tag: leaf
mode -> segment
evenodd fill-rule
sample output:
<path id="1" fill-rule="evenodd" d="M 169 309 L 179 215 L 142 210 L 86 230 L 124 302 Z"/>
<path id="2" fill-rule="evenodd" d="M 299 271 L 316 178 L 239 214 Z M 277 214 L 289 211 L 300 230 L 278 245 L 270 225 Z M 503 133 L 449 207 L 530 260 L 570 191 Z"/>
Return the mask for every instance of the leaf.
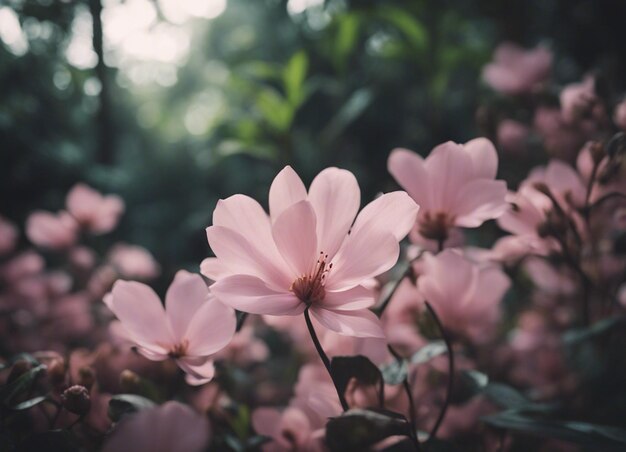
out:
<path id="1" fill-rule="evenodd" d="M 412 428 L 404 417 L 393 412 L 356 409 L 352 409 L 340 416 L 330 419 L 326 426 L 326 441 L 330 451 L 363 450 L 387 437 L 397 435 L 409 436 Z"/>
<path id="2" fill-rule="evenodd" d="M 592 339 L 609 331 L 613 328 L 625 322 L 624 317 L 613 317 L 611 318 L 603 319 L 588 327 L 575 329 L 570 330 L 563 334 L 562 340 L 565 345 L 574 345 Z"/>
<path id="3" fill-rule="evenodd" d="M 444 340 L 437 340 L 436 341 L 432 341 L 413 354 L 410 361 L 413 364 L 421 364 L 427 362 L 433 358 L 442 354 L 447 353 L 447 348 Z"/>
<path id="4" fill-rule="evenodd" d="M 380 402 L 382 406 L 382 399 L 383 377 L 377 366 L 372 363 L 369 359 L 364 356 L 360 355 L 356 356 L 334 357 L 331 361 L 330 370 L 332 378 L 338 390 L 341 394 L 345 394 L 346 389 L 350 380 L 354 377 L 361 384 L 367 386 L 375 386 L 380 389 L 381 397 Z"/>
<path id="5" fill-rule="evenodd" d="M 290 126 L 293 118 L 294 111 L 292 107 L 279 93 L 274 90 L 269 88 L 265 88 L 260 91 L 256 100 L 256 104 L 259 110 L 268 124 L 277 130 L 283 132 L 287 130 Z"/>
<path id="6" fill-rule="evenodd" d="M 359 16 L 353 13 L 351 14 L 344 14 L 338 17 L 337 18 L 338 29 L 332 48 L 334 53 L 333 57 L 336 66 L 343 68 L 349 55 L 353 49 L 356 43 L 359 34 L 360 22 Z"/>
<path id="7" fill-rule="evenodd" d="M 308 69 L 309 62 L 307 54 L 303 51 L 296 52 L 288 62 L 283 73 L 283 80 L 285 88 L 286 97 L 289 103 L 294 107 L 299 106 L 305 98 L 304 83 Z"/>
<path id="8" fill-rule="evenodd" d="M 464 403 L 484 390 L 488 384 L 489 379 L 487 375 L 481 372 L 474 370 L 463 370 L 465 371 L 458 372 L 455 379 L 454 388 L 452 395 L 452 402 L 457 404 Z"/>
<path id="9" fill-rule="evenodd" d="M 626 431 L 620 428 L 608 426 L 603 426 L 578 422 L 567 422 L 537 419 L 526 416 L 515 410 L 510 410 L 481 418 L 482 421 L 495 427 L 529 434 L 535 436 L 558 439 L 596 448 L 601 447 L 608 448 L 602 450 L 617 450 L 618 444 L 621 451 L 626 444 Z"/>
<path id="10" fill-rule="evenodd" d="M 58 429 L 60 430 L 52 430 L 29 436 L 19 444 L 18 449 L 21 452 L 39 452 L 43 451 L 66 452 L 78 452 L 80 448 L 70 431 Z"/>
<path id="11" fill-rule="evenodd" d="M 398 385 L 402 383 L 408 374 L 408 364 L 407 360 L 403 359 L 401 360 L 394 360 L 392 363 L 384 365 L 380 368 L 383 377 L 384 383 L 392 385 Z"/>
<path id="12" fill-rule="evenodd" d="M 156 404 L 150 400 L 144 397 L 132 394 L 119 394 L 113 396 L 109 402 L 108 415 L 111 420 L 115 422 L 119 421 L 124 415 L 151 408 L 156 407 Z"/>
<path id="13" fill-rule="evenodd" d="M 17 411 L 21 411 L 26 410 L 41 403 L 46 400 L 46 396 L 40 396 L 25 401 L 17 404 L 17 405 L 11 407 L 11 409 Z"/>
<path id="14" fill-rule="evenodd" d="M 412 16 L 405 11 L 399 8 L 389 7 L 379 9 L 378 16 L 389 22 L 404 34 L 411 46 L 416 50 L 420 52 L 425 51 L 428 45 L 428 32 L 422 23 L 416 18 Z"/>
<path id="15" fill-rule="evenodd" d="M 47 366 L 41 364 L 30 369 L 9 384 L 0 388 L 0 400 L 2 400 L 5 405 L 10 406 L 13 399 L 21 393 L 30 390 L 31 386 L 40 375 L 45 372 Z"/>
<path id="16" fill-rule="evenodd" d="M 369 89 L 363 88 L 355 91 L 332 119 L 326 128 L 323 133 L 326 141 L 331 141 L 341 134 L 343 130 L 360 116 L 369 106 L 372 103 L 373 97 L 372 93 Z"/>

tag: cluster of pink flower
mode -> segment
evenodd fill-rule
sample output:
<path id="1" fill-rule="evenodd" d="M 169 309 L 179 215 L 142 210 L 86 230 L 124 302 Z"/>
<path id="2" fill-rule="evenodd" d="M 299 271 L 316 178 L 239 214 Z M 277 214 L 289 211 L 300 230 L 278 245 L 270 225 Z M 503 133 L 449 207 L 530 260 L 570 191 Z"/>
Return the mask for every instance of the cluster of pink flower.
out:
<path id="1" fill-rule="evenodd" d="M 623 241 L 626 225 L 624 161 L 626 142 L 623 136 L 625 103 L 616 105 L 611 123 L 608 107 L 595 92 L 594 77 L 563 89 L 559 107 L 537 106 L 533 127 L 555 160 L 533 170 L 514 192 L 498 177 L 498 154 L 490 139 L 480 138 L 461 144 L 450 142 L 439 145 L 425 158 L 404 148 L 391 151 L 387 170 L 404 190 L 382 194 L 361 209 L 359 183 L 351 172 L 331 167 L 319 173 L 308 189 L 289 165 L 276 176 L 269 190 L 269 214 L 252 198 L 238 194 L 218 202 L 206 234 L 213 255 L 200 264 L 200 274 L 178 271 L 162 302 L 145 282 L 158 274 L 158 266 L 145 250 L 118 244 L 99 265 L 94 252 L 77 242 L 81 232 L 100 235 L 116 227 L 124 203 L 79 184 L 68 195 L 66 212 L 33 212 L 26 225 L 27 235 L 33 244 L 56 251 L 64 259 L 60 270 L 48 271 L 41 256 L 30 250 L 11 257 L 0 268 L 3 343 L 9 352 L 55 349 L 13 362 L 6 380 L 8 385 L 44 365 L 50 389 L 39 411 L 31 410 L 38 428 L 80 424 L 81 436 L 90 444 L 124 413 L 141 410 L 118 421 L 104 442 L 104 450 L 203 450 L 211 441 L 219 447 L 257 448 L 264 436 L 263 450 L 363 450 L 376 444 L 379 449 L 404 441 L 417 450 L 434 439 L 483 434 L 485 441 L 498 441 L 498 432 L 478 429 L 480 416 L 496 412 L 503 401 L 489 398 L 487 377 L 532 391 L 535 402 L 562 397 L 576 390 L 578 381 L 564 361 L 561 332 L 621 314 L 625 306 Z M 483 78 L 496 90 L 516 98 L 543 90 L 550 72 L 552 55 L 543 47 L 527 52 L 507 43 L 498 49 Z M 270 340 L 273 334 L 289 345 L 298 376 L 292 389 L 272 382 Z M 500 117 L 494 139 L 503 152 L 526 152 L 532 127 Z M 524 307 L 515 306 L 505 320 L 503 299 L 520 273 L 533 282 L 533 291 Z M 466 236 L 493 219 L 503 232 L 491 248 L 465 246 Z M 2 219 L 0 252 L 9 256 L 18 240 L 16 228 Z M 238 396 L 236 369 L 246 369 L 253 394 L 244 401 Z M 84 336 L 95 351 L 71 348 Z M 176 397 L 198 409 L 173 401 L 154 408 L 154 402 Z M 185 372 L 185 388 L 172 362 Z M 252 405 L 252 416 L 236 401 Z"/>

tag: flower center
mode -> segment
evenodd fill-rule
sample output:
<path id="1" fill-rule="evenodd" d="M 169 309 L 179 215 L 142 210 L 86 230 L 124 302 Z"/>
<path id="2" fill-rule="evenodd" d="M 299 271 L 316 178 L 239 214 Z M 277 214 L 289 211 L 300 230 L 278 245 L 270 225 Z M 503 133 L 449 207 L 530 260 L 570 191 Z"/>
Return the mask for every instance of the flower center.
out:
<path id="1" fill-rule="evenodd" d="M 327 274 L 332 268 L 333 264 L 327 262 L 329 256 L 322 251 L 313 269 L 309 275 L 305 275 L 298 278 L 292 283 L 290 290 L 303 302 L 308 305 L 311 305 L 312 303 L 322 301 L 325 296 L 325 291 L 324 287 Z"/>
<path id="2" fill-rule="evenodd" d="M 181 342 L 171 347 L 168 353 L 168 356 L 175 359 L 180 358 L 186 355 L 189 343 L 186 339 Z"/>
<path id="3" fill-rule="evenodd" d="M 444 212 L 426 212 L 419 222 L 419 234 L 428 239 L 445 241 L 448 237 L 448 231 L 454 224 L 454 217 Z"/>

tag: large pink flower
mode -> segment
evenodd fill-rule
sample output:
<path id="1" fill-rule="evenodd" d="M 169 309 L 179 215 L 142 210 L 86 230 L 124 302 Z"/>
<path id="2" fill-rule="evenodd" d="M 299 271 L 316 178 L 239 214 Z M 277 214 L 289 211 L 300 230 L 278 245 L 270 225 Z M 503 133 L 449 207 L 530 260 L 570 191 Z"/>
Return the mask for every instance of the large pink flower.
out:
<path id="1" fill-rule="evenodd" d="M 484 67 L 482 76 L 486 83 L 495 90 L 507 94 L 516 95 L 530 92 L 538 85 L 546 80 L 550 74 L 552 63 L 552 54 L 548 49 L 540 46 L 530 50 L 526 50 L 513 43 L 505 42 L 498 46 L 494 54 L 493 62 Z"/>
<path id="2" fill-rule="evenodd" d="M 158 297 L 150 287 L 141 283 L 120 280 L 115 283 L 111 295 L 105 298 L 106 303 L 119 319 L 123 327 L 123 335 L 137 345 L 139 352 L 149 359 L 157 361 L 173 357 L 179 366 L 188 374 L 187 381 L 191 384 L 201 384 L 210 380 L 214 373 L 212 355 L 224 348 L 229 343 L 235 332 L 236 318 L 233 310 L 209 295 L 208 289 L 201 276 L 180 270 L 176 275 L 166 294 L 164 309 Z"/>
<path id="3" fill-rule="evenodd" d="M 452 142 L 446 142 L 436 147 L 426 159 L 406 149 L 397 149 L 392 152 L 388 161 L 388 169 L 397 181 L 420 206 L 418 218 L 418 230 L 422 236 L 432 239 L 446 239 L 451 227 L 477 227 L 487 220 L 496 218 L 506 210 L 507 205 L 505 201 L 506 185 L 504 181 L 495 180 L 498 162 L 497 153 L 492 143 L 484 138 L 477 138 L 463 145 Z"/>
<path id="4" fill-rule="evenodd" d="M 479 265 L 472 262 L 455 250 L 447 249 L 435 256 L 427 253 L 420 264 L 420 275 L 417 281 L 417 287 L 422 296 L 433 306 L 445 327 L 458 334 L 464 335 L 477 340 L 487 338 L 492 333 L 500 314 L 499 304 L 503 296 L 510 286 L 510 280 L 498 266 L 492 265 Z"/>
<path id="5" fill-rule="evenodd" d="M 415 220 L 418 207 L 403 191 L 383 195 L 368 205 L 357 215 L 360 204 L 360 190 L 353 174 L 345 170 L 329 168 L 321 172 L 312 183 L 309 192 L 291 167 L 286 167 L 275 178 L 269 193 L 269 217 L 257 202 L 246 196 L 238 195 L 219 201 L 213 215 L 213 226 L 207 228 L 207 238 L 216 257 L 207 259 L 201 265 L 202 274 L 217 282 L 210 289 L 221 301 L 239 310 L 255 314 L 278 315 L 299 315 L 309 306 L 312 316 L 326 327 L 342 334 L 363 337 L 385 337 L 377 318 L 368 308 L 375 302 L 373 289 L 364 286 L 369 279 L 388 270 L 396 263 L 399 253 L 399 241 L 407 234 Z"/>
<path id="6" fill-rule="evenodd" d="M 84 228 L 94 234 L 101 234 L 109 232 L 114 229 L 118 222 L 120 216 L 124 210 L 124 203 L 121 198 L 115 195 L 104 196 L 86 185 L 79 183 L 72 188 L 67 196 L 66 203 L 68 211 L 78 222 Z"/>

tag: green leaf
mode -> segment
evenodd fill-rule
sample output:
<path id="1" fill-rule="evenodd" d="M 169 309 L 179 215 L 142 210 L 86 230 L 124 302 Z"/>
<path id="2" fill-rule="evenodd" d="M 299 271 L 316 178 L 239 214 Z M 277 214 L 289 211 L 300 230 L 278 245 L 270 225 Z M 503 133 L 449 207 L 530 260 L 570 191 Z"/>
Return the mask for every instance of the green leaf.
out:
<path id="1" fill-rule="evenodd" d="M 367 450 L 372 445 L 390 436 L 397 435 L 410 436 L 411 428 L 408 422 L 402 415 L 384 410 L 376 411 L 372 410 L 352 409 L 337 417 L 331 418 L 326 426 L 326 441 L 330 451 Z"/>
<path id="2" fill-rule="evenodd" d="M 257 107 L 268 124 L 278 131 L 283 132 L 287 131 L 291 125 L 294 114 L 294 109 L 282 96 L 273 89 L 266 88 L 261 90 L 257 96 L 256 103 Z"/>
<path id="3" fill-rule="evenodd" d="M 433 358 L 442 354 L 447 353 L 447 348 L 444 340 L 435 340 L 426 345 L 412 355 L 410 362 L 414 364 L 421 364 L 429 361 Z"/>
<path id="4" fill-rule="evenodd" d="M 423 52 L 427 49 L 428 43 L 428 33 L 424 25 L 416 18 L 412 16 L 402 9 L 391 7 L 385 7 L 378 10 L 378 16 L 390 23 L 404 34 L 410 44 L 416 51 Z"/>
<path id="5" fill-rule="evenodd" d="M 369 89 L 363 88 L 354 92 L 346 102 L 332 119 L 326 128 L 323 133 L 327 141 L 331 141 L 340 135 L 342 131 L 359 117 L 369 107 L 373 100 L 372 92 Z"/>
<path id="6" fill-rule="evenodd" d="M 610 448 L 602 450 L 617 450 L 619 444 L 621 451 L 626 444 L 626 431 L 620 428 L 609 426 L 604 426 L 578 422 L 567 422 L 551 420 L 535 419 L 525 415 L 515 410 L 512 410 L 481 418 L 482 421 L 495 427 L 524 433 L 535 436 L 558 439 L 586 446 Z"/>
<path id="7" fill-rule="evenodd" d="M 29 391 L 36 379 L 43 373 L 44 373 L 47 367 L 42 364 L 28 370 L 11 383 L 0 388 L 0 399 L 6 406 L 10 406 L 13 399 L 21 393 Z"/>
<path id="8" fill-rule="evenodd" d="M 573 345 L 590 340 L 607 332 L 626 321 L 625 317 L 613 317 L 611 318 L 603 319 L 588 327 L 584 328 L 573 329 L 563 334 L 562 340 L 565 345 Z"/>
<path id="9" fill-rule="evenodd" d="M 403 384 L 402 383 L 408 374 L 408 364 L 407 360 L 403 359 L 401 360 L 394 360 L 392 363 L 384 365 L 380 369 L 384 380 L 386 384 L 395 385 Z"/>
<path id="10" fill-rule="evenodd" d="M 283 75 L 283 80 L 285 88 L 286 97 L 288 101 L 293 107 L 297 107 L 304 101 L 305 97 L 304 82 L 308 69 L 309 62 L 307 54 L 303 51 L 299 51 L 292 56 L 285 67 Z"/>
<path id="11" fill-rule="evenodd" d="M 119 394 L 113 396 L 109 402 L 108 415 L 111 420 L 115 422 L 119 421 L 124 415 L 151 408 L 158 406 L 154 402 L 142 396 L 131 394 Z"/>
<path id="12" fill-rule="evenodd" d="M 340 15 L 336 19 L 338 28 L 332 48 L 335 65 L 342 68 L 345 67 L 346 60 L 354 48 L 358 38 L 360 25 L 360 18 L 356 13 Z"/>
<path id="13" fill-rule="evenodd" d="M 11 409 L 17 411 L 21 411 L 26 410 L 41 403 L 46 400 L 46 396 L 40 396 L 25 401 L 17 404 L 17 405 L 11 407 Z"/>

